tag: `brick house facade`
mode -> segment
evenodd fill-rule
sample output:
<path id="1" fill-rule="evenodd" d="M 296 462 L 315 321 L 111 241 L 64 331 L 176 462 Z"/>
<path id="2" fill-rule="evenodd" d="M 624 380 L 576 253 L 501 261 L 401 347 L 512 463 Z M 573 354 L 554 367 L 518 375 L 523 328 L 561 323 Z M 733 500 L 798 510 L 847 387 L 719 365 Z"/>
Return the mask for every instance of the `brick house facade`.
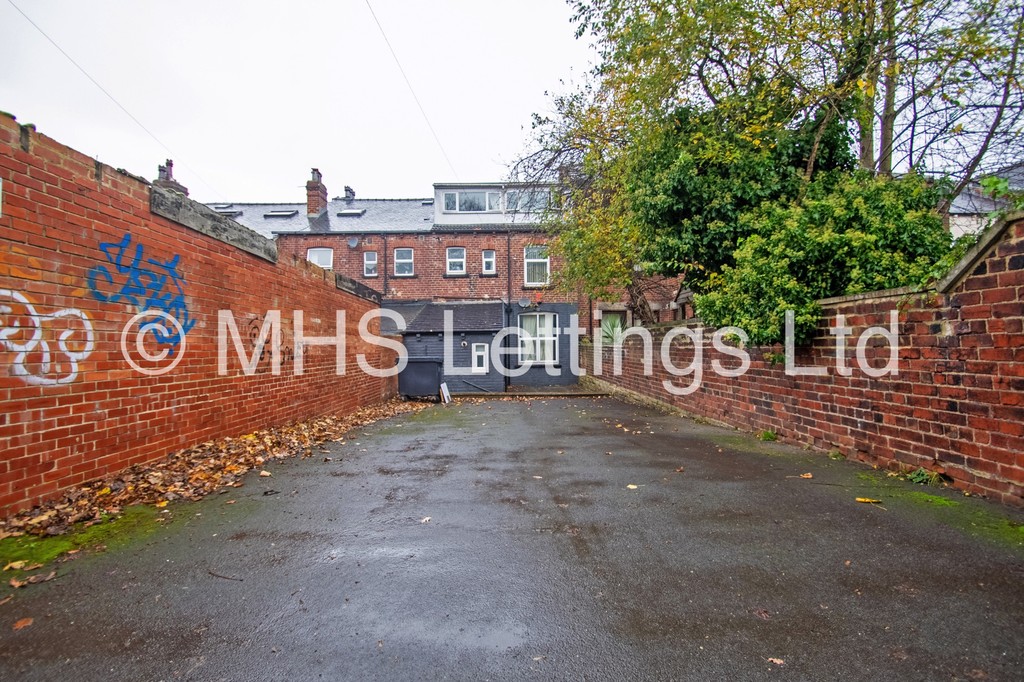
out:
<path id="1" fill-rule="evenodd" d="M 313 168 L 305 204 L 215 204 L 213 209 L 264 235 L 275 237 L 281 259 L 314 263 L 366 285 L 382 295 L 385 306 L 407 314 L 410 302 L 441 303 L 451 308 L 490 300 L 504 303 L 505 326 L 531 330 L 568 327 L 575 314 L 587 328 L 594 307 L 586 300 L 584 311 L 577 297 L 551 287 L 552 276 L 560 261 L 547 253 L 548 236 L 538 221 L 550 195 L 550 188 L 515 183 L 435 184 L 433 197 L 410 199 L 359 199 L 348 186 L 343 195 L 330 200 L 320 172 Z M 518 385 L 554 385 L 576 383 L 576 376 L 569 372 L 569 336 L 544 332 L 522 343 L 514 337 L 501 341 L 510 355 L 518 347 L 514 363 L 523 373 L 512 381 Z M 412 357 L 425 346 L 406 343 Z"/>

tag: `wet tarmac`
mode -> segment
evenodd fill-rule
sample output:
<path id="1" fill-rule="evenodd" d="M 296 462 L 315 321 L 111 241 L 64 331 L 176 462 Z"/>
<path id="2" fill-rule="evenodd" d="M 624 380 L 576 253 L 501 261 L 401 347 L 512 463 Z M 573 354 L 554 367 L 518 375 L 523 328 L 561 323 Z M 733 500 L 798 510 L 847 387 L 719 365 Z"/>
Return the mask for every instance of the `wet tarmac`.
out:
<path id="1" fill-rule="evenodd" d="M 0 607 L 0 680 L 919 680 L 1024 680 L 1024 561 L 1019 512 L 955 493 L 892 479 L 869 468 L 608 399 L 566 398 L 440 406 L 373 425 L 316 450 L 312 458 L 267 464 L 272 477 L 248 476 L 244 487 L 196 503 L 174 504 L 167 525 L 131 544 L 60 565 L 57 580 L 20 590 L 15 601 Z M 11 623 L 32 616 L 33 626 L 14 631 Z M 855 502 L 860 495 L 883 500 L 881 505 Z"/>

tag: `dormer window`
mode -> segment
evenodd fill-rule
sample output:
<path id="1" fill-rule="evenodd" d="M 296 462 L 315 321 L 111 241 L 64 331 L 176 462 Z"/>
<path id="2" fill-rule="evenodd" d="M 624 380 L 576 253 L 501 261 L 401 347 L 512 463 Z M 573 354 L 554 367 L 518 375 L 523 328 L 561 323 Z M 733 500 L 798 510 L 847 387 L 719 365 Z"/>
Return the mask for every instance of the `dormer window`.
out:
<path id="1" fill-rule="evenodd" d="M 539 212 L 547 209 L 550 202 L 550 190 L 546 189 L 511 189 L 506 192 L 506 210 L 509 212 Z"/>
<path id="2" fill-rule="evenodd" d="M 470 213 L 501 212 L 501 192 L 495 191 L 471 190 L 473 191 L 447 191 L 443 193 L 444 212 L 465 212 Z"/>

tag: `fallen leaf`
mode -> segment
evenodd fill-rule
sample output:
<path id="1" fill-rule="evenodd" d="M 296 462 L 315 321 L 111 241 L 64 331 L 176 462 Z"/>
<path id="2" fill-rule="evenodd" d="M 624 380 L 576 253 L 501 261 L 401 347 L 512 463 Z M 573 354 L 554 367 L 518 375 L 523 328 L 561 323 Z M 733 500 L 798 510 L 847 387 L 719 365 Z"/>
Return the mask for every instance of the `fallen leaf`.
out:
<path id="1" fill-rule="evenodd" d="M 627 489 L 634 490 L 638 488 L 638 486 L 634 484 L 628 484 L 626 487 Z"/>
<path id="2" fill-rule="evenodd" d="M 763 620 L 771 620 L 771 613 L 764 609 L 757 609 L 752 613 Z"/>
<path id="3" fill-rule="evenodd" d="M 11 581 L 12 586 L 18 587 L 22 587 L 28 584 L 36 584 L 49 581 L 56 577 L 56 569 L 47 574 L 38 574 L 27 577 L 24 581 L 16 581 L 21 584 L 14 585 L 15 580 L 13 578 Z"/>
<path id="4" fill-rule="evenodd" d="M 543 477 L 542 476 L 534 475 L 533 478 L 536 479 L 543 479 Z"/>
<path id="5" fill-rule="evenodd" d="M 810 473 L 805 473 L 800 475 L 800 478 L 805 479 L 812 479 L 814 474 Z"/>
<path id="6" fill-rule="evenodd" d="M 260 477 L 271 477 L 272 475 L 271 473 L 265 470 L 261 470 L 259 474 Z"/>
<path id="7" fill-rule="evenodd" d="M 13 630 L 17 631 L 30 626 L 33 624 L 34 619 L 29 617 L 30 618 L 23 618 L 14 623 Z"/>
<path id="8" fill-rule="evenodd" d="M 30 571 L 42 568 L 44 564 L 40 563 L 34 563 L 29 565 L 25 565 L 22 570 L 26 571 Z"/>
<path id="9" fill-rule="evenodd" d="M 13 599 L 13 595 L 8 595 L 8 596 L 2 599 L 0 599 L 0 606 L 1 606 L 9 602 Z"/>
<path id="10" fill-rule="evenodd" d="M 236 502 L 236 500 L 228 500 L 224 503 L 227 504 L 235 504 Z"/>
<path id="11" fill-rule="evenodd" d="M 161 500 L 155 504 L 156 507 L 161 508 L 165 507 L 167 506 L 168 502 L 167 500 Z"/>
<path id="12" fill-rule="evenodd" d="M 767 661 L 776 665 L 784 665 L 785 663 L 783 659 L 775 658 L 768 658 Z"/>
<path id="13" fill-rule="evenodd" d="M 423 524 L 427 523 L 431 520 L 431 516 L 427 516 L 422 519 L 421 519 L 420 523 Z"/>
<path id="14" fill-rule="evenodd" d="M 881 504 L 882 500 L 864 497 L 857 497 L 855 501 L 859 503 L 874 504 Z"/>
<path id="15" fill-rule="evenodd" d="M 675 470 L 676 473 L 683 473 L 684 471 L 684 467 L 680 466 L 681 467 L 677 467 Z"/>
<path id="16" fill-rule="evenodd" d="M 546 656 L 535 656 L 531 658 L 534 662 L 538 662 L 546 659 Z"/>
<path id="17" fill-rule="evenodd" d="M 19 561 L 14 561 L 7 564 L 3 569 L 4 571 L 11 570 L 21 570 L 25 565 L 27 561 L 21 560 Z"/>

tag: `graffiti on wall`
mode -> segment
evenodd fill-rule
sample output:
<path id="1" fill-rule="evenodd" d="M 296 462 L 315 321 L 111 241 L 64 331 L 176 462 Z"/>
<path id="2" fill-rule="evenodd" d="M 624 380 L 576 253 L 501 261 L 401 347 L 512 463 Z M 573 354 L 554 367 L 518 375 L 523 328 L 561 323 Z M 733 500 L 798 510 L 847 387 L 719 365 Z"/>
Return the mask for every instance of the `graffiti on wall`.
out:
<path id="1" fill-rule="evenodd" d="M 112 303 L 125 302 L 135 307 L 138 312 L 149 311 L 160 311 L 176 319 L 181 324 L 181 331 L 161 325 L 154 325 L 149 327 L 157 345 L 168 348 L 170 355 L 174 355 L 182 340 L 182 335 L 187 334 L 194 326 L 195 320 L 190 318 L 184 291 L 184 278 L 177 270 L 180 257 L 177 253 L 165 263 L 153 258 L 145 258 L 144 246 L 137 242 L 132 249 L 131 235 L 127 232 L 119 242 L 106 242 L 99 245 L 108 263 L 91 268 L 87 275 L 88 286 L 94 298 L 100 301 Z M 144 328 L 151 322 L 159 322 L 159 317 L 154 317 L 141 323 Z"/>
<path id="2" fill-rule="evenodd" d="M 95 346 L 93 326 L 88 316 L 78 309 L 65 308 L 46 316 L 38 312 L 33 302 L 22 293 L 0 288 L 0 344 L 9 351 L 16 353 L 12 365 L 12 374 L 33 385 L 51 385 L 71 383 L 78 377 L 79 363 L 88 358 Z M 59 354 L 52 351 L 55 342 Z"/>
<path id="3" fill-rule="evenodd" d="M 269 340 L 271 345 L 264 345 L 259 356 L 256 372 L 263 373 L 272 369 L 272 363 L 273 347 L 277 348 L 282 360 L 282 365 L 294 362 L 294 351 L 291 345 L 284 342 L 283 338 L 291 338 L 290 324 L 285 323 L 285 330 L 280 330 Z M 254 315 L 249 318 L 247 329 L 247 341 L 250 351 L 255 352 L 265 319 L 263 315 Z"/>

